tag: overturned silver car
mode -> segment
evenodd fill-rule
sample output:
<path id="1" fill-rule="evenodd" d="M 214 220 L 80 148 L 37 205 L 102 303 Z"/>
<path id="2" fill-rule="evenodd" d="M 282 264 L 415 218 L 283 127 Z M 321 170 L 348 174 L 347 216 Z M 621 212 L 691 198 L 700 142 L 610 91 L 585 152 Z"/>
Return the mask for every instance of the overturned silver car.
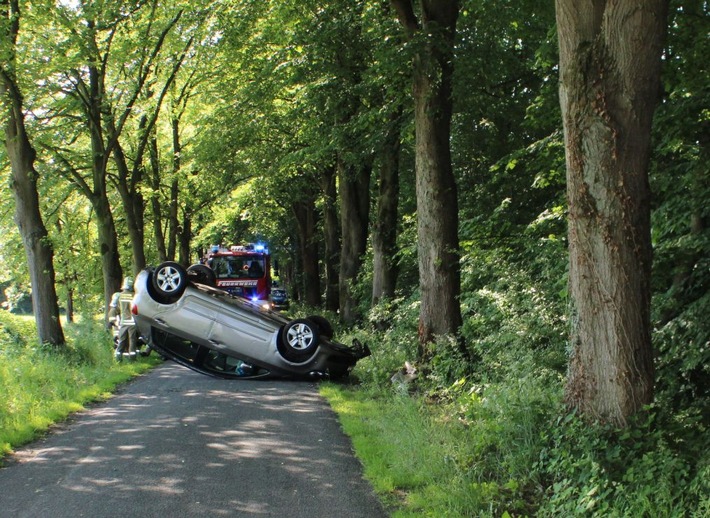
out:
<path id="1" fill-rule="evenodd" d="M 327 378 L 336 379 L 347 375 L 358 360 L 371 354 L 368 348 L 356 341 L 349 347 L 332 340 L 333 330 L 329 322 L 319 315 L 290 320 L 280 314 L 214 287 L 214 274 L 206 265 L 194 265 L 187 269 L 174 262 L 164 262 L 157 267 L 144 269 L 136 278 L 132 310 L 142 339 L 160 354 L 199 372 L 225 378 L 288 377 L 318 379 Z"/>

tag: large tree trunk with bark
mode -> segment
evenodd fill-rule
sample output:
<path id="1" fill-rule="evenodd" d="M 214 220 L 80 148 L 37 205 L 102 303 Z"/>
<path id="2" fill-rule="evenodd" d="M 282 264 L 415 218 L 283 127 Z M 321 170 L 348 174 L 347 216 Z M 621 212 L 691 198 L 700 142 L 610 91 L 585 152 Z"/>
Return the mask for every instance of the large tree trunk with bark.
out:
<path id="1" fill-rule="evenodd" d="M 432 354 L 429 345 L 438 335 L 456 335 L 462 323 L 459 298 L 460 292 L 460 258 L 458 236 L 458 209 L 457 188 L 451 162 L 450 141 L 452 98 L 453 49 L 459 8 L 457 0 L 419 0 L 421 21 L 416 17 L 411 0 L 391 0 L 400 20 L 410 39 L 421 39 L 413 64 L 413 93 L 415 109 L 415 156 L 419 267 L 421 298 L 419 329 L 419 358 L 426 361 Z"/>
<path id="2" fill-rule="evenodd" d="M 99 251 L 102 267 L 104 294 L 104 323 L 108 327 L 108 309 L 112 295 L 120 289 L 123 274 L 119 259 L 118 239 L 107 191 L 107 168 L 111 151 L 104 141 L 103 121 L 105 112 L 103 103 L 105 94 L 104 79 L 104 70 L 99 68 L 100 60 L 96 60 L 86 67 L 88 74 L 88 84 L 84 78 L 84 71 L 73 70 L 74 89 L 73 96 L 81 103 L 89 136 L 91 148 L 91 178 L 86 178 L 75 168 L 69 168 L 72 180 L 82 194 L 90 201 L 95 213 L 97 229 Z M 96 48 L 95 22 L 87 18 L 86 23 L 89 47 Z"/>
<path id="3" fill-rule="evenodd" d="M 354 324 L 360 317 L 357 311 L 357 302 L 351 288 L 356 281 L 362 264 L 363 257 L 366 251 L 369 220 L 371 166 L 367 164 L 356 166 L 349 166 L 339 161 L 338 166 L 338 173 L 342 237 L 340 263 L 339 294 L 340 320 L 347 324 Z"/>
<path id="4" fill-rule="evenodd" d="M 105 306 L 105 318 L 108 326 L 108 309 L 112 294 L 119 290 L 122 283 L 123 272 L 120 263 L 117 234 L 108 199 L 105 191 L 89 198 L 95 213 L 99 248 L 101 260 L 103 277 Z"/>
<path id="5" fill-rule="evenodd" d="M 171 86 L 182 63 L 182 57 L 173 67 L 172 73 L 167 80 L 150 111 L 142 116 L 139 122 L 137 140 L 135 148 L 132 167 L 129 168 L 128 161 L 120 143 L 120 129 L 116 127 L 112 118 L 107 117 L 107 129 L 110 139 L 114 144 L 113 154 L 118 172 L 117 187 L 123 203 L 128 231 L 133 254 L 133 268 L 134 274 L 145 268 L 146 264 L 144 235 L 145 229 L 145 202 L 140 188 L 145 174 L 144 157 L 147 151 L 151 155 L 151 146 L 154 141 L 156 123 L 166 94 Z M 177 146 L 173 156 L 174 175 L 176 175 L 180 165 L 179 132 L 179 121 L 178 117 L 172 117 L 174 147 Z M 153 98 L 153 91 L 148 87 L 147 94 L 148 99 Z M 140 92 L 139 88 L 136 93 Z"/>
<path id="6" fill-rule="evenodd" d="M 339 223 L 337 205 L 336 167 L 332 166 L 325 169 L 321 177 L 321 184 L 324 200 L 323 219 L 325 252 L 324 264 L 326 286 L 325 295 L 325 309 L 334 312 L 339 309 L 339 260 L 340 254 Z"/>
<path id="7" fill-rule="evenodd" d="M 629 418 L 653 400 L 653 364 L 650 331 L 650 281 L 651 265 L 649 163 L 651 122 L 660 91 L 660 61 L 667 17 L 667 2 L 663 0 L 638 1 L 634 0 L 576 2 L 572 0 L 557 0 L 556 5 L 560 52 L 560 99 L 564 121 L 569 212 L 569 243 L 572 353 L 566 390 L 566 402 L 587 418 L 624 426 Z"/>
<path id="8" fill-rule="evenodd" d="M 117 233 L 107 191 L 107 169 L 110 152 L 105 147 L 102 124 L 103 117 L 102 102 L 104 93 L 103 74 L 94 66 L 89 66 L 89 87 L 82 82 L 78 83 L 77 87 L 80 91 L 79 97 L 85 100 L 84 108 L 90 136 L 92 155 L 92 186 L 87 185 L 82 178 L 76 177 L 77 183 L 89 200 L 93 207 L 96 219 L 99 250 L 102 267 L 104 289 L 105 315 L 105 322 L 108 327 L 108 310 L 112 294 L 119 290 L 122 283 L 123 272 L 120 262 Z M 89 24 L 89 28 L 93 29 L 93 24 Z"/>
<path id="9" fill-rule="evenodd" d="M 292 202 L 292 211 L 294 215 L 297 227 L 299 248 L 301 257 L 303 296 L 303 301 L 310 306 L 317 307 L 321 305 L 320 279 L 318 267 L 318 243 L 316 238 L 317 216 L 314 197 Z"/>
<path id="10" fill-rule="evenodd" d="M 394 123 L 390 128 L 385 140 L 379 172 L 379 180 L 377 202 L 377 213 L 372 235 L 373 259 L 373 271 L 372 302 L 374 306 L 383 299 L 390 299 L 394 298 L 398 270 L 395 259 L 397 235 L 399 196 L 399 176 L 400 134 L 398 122 L 401 113 L 397 113 L 393 118 Z"/>
<path id="11" fill-rule="evenodd" d="M 0 5 L 0 37 L 5 38 L 9 45 L 5 49 L 7 59 L 0 70 L 0 102 L 5 109 L 5 140 L 7 152 L 11 165 L 11 185 L 15 202 L 15 220 L 22 238 L 28 264 L 32 289 L 32 302 L 38 335 L 40 342 L 58 346 L 65 344 L 65 339 L 59 318 L 59 313 L 55 283 L 55 273 L 53 263 L 53 249 L 42 219 L 37 188 L 37 173 L 34 167 L 36 153 L 30 142 L 26 132 L 23 109 L 23 99 L 17 84 L 15 65 L 15 44 L 18 36 L 20 11 L 17 1 L 4 0 Z"/>
<path id="12" fill-rule="evenodd" d="M 118 174 L 117 189 L 120 195 L 123 205 L 133 261 L 132 270 L 134 275 L 146 267 L 144 235 L 144 202 L 138 186 L 142 180 L 143 173 L 142 164 L 135 164 L 133 168 L 129 168 L 124 152 L 118 140 L 118 135 L 114 135 L 116 142 L 113 152 L 114 162 L 117 168 Z"/>

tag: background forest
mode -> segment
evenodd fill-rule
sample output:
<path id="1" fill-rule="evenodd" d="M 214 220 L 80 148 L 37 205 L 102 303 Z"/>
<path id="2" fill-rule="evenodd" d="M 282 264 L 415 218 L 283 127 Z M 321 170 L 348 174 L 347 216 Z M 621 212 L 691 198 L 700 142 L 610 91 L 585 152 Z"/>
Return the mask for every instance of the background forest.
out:
<path id="1" fill-rule="evenodd" d="M 22 3 L 14 67 L 29 139 L 35 151 L 40 210 L 53 250 L 57 297 L 67 320 L 101 312 L 124 276 L 171 258 L 190 265 L 213 243 L 267 242 L 278 267 L 276 275 L 294 300 L 341 320 L 341 332 L 369 342 L 374 356 L 358 365 L 356 375 L 369 399 L 412 390 L 412 385 L 392 388 L 391 375 L 420 356 L 417 323 L 420 311 L 411 65 L 417 41 L 407 40 L 388 1 L 226 0 L 34 1 Z M 572 514 L 674 516 L 710 514 L 710 460 L 705 433 L 710 422 L 710 294 L 710 203 L 710 78 L 708 72 L 710 22 L 707 1 L 672 0 L 663 61 L 663 94 L 654 119 L 651 167 L 653 267 L 652 336 L 655 355 L 655 402 L 641 421 L 622 431 L 610 426 L 588 427 L 562 410 L 562 391 L 569 355 L 567 222 L 565 155 L 558 89 L 558 50 L 554 2 L 538 0 L 460 1 L 453 62 L 451 159 L 457 187 L 461 277 L 461 341 L 441 339 L 433 343 L 427 368 L 416 381 L 417 403 L 439 418 L 445 413 L 465 431 L 467 447 L 447 455 L 456 472 L 451 487 L 477 496 L 477 505 L 492 512 L 556 516 Z M 4 309 L 27 310 L 30 280 L 10 188 L 0 191 L 0 297 Z M 3 178 L 11 176 L 6 147 L 0 147 Z M 508 422 L 484 429 L 492 415 Z M 485 465 L 473 461 L 483 450 L 489 455 Z M 7 58 L 9 41 L 0 49 Z"/>

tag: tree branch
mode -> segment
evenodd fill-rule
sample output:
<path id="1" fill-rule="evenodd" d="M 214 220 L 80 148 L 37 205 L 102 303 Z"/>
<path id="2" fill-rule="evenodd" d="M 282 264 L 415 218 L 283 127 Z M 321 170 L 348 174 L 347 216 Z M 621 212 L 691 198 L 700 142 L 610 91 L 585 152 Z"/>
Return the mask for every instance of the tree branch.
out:
<path id="1" fill-rule="evenodd" d="M 413 10 L 412 0 L 390 0 L 390 2 L 395 11 L 400 22 L 405 30 L 408 37 L 410 37 L 420 28 L 418 20 Z"/>

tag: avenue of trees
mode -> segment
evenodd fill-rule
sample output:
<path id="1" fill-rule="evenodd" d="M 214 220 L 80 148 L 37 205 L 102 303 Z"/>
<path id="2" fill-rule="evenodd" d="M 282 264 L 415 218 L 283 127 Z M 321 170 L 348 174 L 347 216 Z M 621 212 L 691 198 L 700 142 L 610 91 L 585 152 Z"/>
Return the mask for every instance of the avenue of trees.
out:
<path id="1" fill-rule="evenodd" d="M 345 325 L 417 326 L 412 360 L 451 375 L 494 369 L 486 362 L 496 350 L 513 347 L 528 350 L 548 367 L 567 375 L 565 403 L 589 418 L 623 426 L 658 397 L 679 407 L 707 397 L 710 379 L 708 194 L 709 133 L 708 5 L 701 0 L 575 1 L 375 0 L 173 0 L 0 0 L 2 125 L 4 132 L 0 163 L 7 186 L 0 197 L 2 284 L 7 307 L 30 288 L 40 339 L 60 347 L 64 342 L 58 311 L 91 313 L 104 308 L 124 276 L 167 259 L 190 265 L 209 244 L 262 240 L 270 244 L 281 280 L 297 300 L 337 315 Z M 415 306 L 415 318 L 401 325 L 392 315 L 410 314 Z"/>

